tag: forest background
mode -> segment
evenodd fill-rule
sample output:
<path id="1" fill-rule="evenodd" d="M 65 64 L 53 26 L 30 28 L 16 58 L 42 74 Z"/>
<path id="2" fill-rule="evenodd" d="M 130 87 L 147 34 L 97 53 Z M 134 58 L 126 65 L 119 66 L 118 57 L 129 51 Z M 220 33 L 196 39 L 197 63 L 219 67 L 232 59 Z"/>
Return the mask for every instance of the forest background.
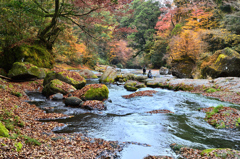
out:
<path id="1" fill-rule="evenodd" d="M 1 4 L 0 9 L 0 45 L 1 63 L 0 67 L 8 71 L 14 62 L 19 61 L 26 61 L 30 62 L 34 60 L 37 66 L 46 67 L 51 67 L 56 63 L 65 63 L 72 66 L 79 65 L 83 65 L 93 68 L 98 64 L 109 65 L 115 65 L 120 68 L 141 68 L 144 64 L 151 68 L 159 69 L 162 65 L 171 68 L 175 61 L 184 58 L 190 59 L 194 64 L 198 65 L 201 59 L 211 56 L 217 51 L 225 48 L 229 48 L 240 54 L 240 2 L 237 0 L 176 0 L 172 1 L 134 0 L 92 0 L 88 1 L 80 0 L 0 0 Z"/>

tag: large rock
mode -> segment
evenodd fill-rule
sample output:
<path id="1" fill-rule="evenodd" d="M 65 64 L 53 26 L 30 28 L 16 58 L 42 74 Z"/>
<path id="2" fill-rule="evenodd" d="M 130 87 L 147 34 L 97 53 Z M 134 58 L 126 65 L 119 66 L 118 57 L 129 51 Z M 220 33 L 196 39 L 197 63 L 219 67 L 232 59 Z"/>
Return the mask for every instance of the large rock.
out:
<path id="1" fill-rule="evenodd" d="M 79 107 L 81 105 L 82 101 L 80 98 L 76 97 L 69 97 L 67 98 L 66 98 L 64 102 L 66 106 Z"/>
<path id="2" fill-rule="evenodd" d="M 87 79 L 90 79 L 95 78 L 93 79 L 98 78 L 91 70 L 80 70 L 78 71 L 80 75 Z"/>
<path id="3" fill-rule="evenodd" d="M 84 77 L 83 77 L 77 72 L 68 71 L 66 70 L 67 71 L 58 72 L 54 72 L 54 71 L 47 74 L 47 75 L 44 79 L 43 85 L 45 86 L 46 85 L 52 80 L 55 79 L 59 79 L 59 80 L 69 84 L 73 86 L 78 89 L 80 89 L 84 87 L 86 83 L 86 81 Z"/>
<path id="4" fill-rule="evenodd" d="M 102 100 L 100 101 L 107 99 L 108 97 L 109 91 L 106 85 L 104 84 L 92 84 L 88 85 L 84 87 L 80 90 L 75 91 L 74 90 L 73 95 L 82 99 L 83 100 Z"/>
<path id="5" fill-rule="evenodd" d="M 12 69 L 9 71 L 8 76 L 12 78 L 13 79 L 21 80 L 25 80 L 33 78 L 37 78 L 42 79 L 46 76 L 45 70 L 43 68 L 39 68 L 36 66 L 27 62 L 15 62 L 13 65 Z"/>
<path id="6" fill-rule="evenodd" d="M 130 80 L 126 82 L 124 86 L 124 88 L 128 90 L 129 91 L 136 91 L 137 89 L 146 87 L 145 84 L 137 81 L 135 81 Z"/>
<path id="7" fill-rule="evenodd" d="M 76 90 L 76 88 L 71 85 L 57 79 L 53 79 L 55 80 L 51 80 L 48 84 L 47 83 L 44 87 L 42 91 L 42 94 L 48 97 L 51 95 L 58 93 L 61 93 L 65 95 Z"/>
<path id="8" fill-rule="evenodd" d="M 9 132 L 4 125 L 0 122 L 0 136 L 5 137 L 9 137 Z"/>
<path id="9" fill-rule="evenodd" d="M 102 83 L 106 83 L 104 82 L 109 83 L 113 83 L 115 79 L 116 78 L 118 73 L 117 70 L 111 67 L 108 67 L 102 75 L 100 79 L 101 84 Z"/>
<path id="10" fill-rule="evenodd" d="M 235 51 L 229 48 L 224 48 L 226 49 L 216 51 L 212 56 L 210 56 L 203 61 L 200 67 L 201 67 L 201 78 L 207 78 L 208 76 L 213 78 L 222 77 L 230 77 L 228 76 L 235 77 L 240 77 L 240 54 Z"/>
<path id="11" fill-rule="evenodd" d="M 191 58 L 187 56 L 183 56 L 182 58 L 178 59 L 172 61 L 172 67 L 171 72 L 172 70 L 172 75 L 177 77 L 178 78 L 192 78 L 192 72 L 195 66 L 195 62 Z"/>
<path id="12" fill-rule="evenodd" d="M 161 67 L 159 71 L 160 75 L 167 75 L 169 73 L 169 69 L 165 67 Z"/>
<path id="13" fill-rule="evenodd" d="M 55 62 L 54 58 L 54 54 L 45 47 L 46 46 L 41 45 L 41 42 L 39 41 L 25 41 L 20 44 L 13 47 L 9 50 L 3 52 L 1 57 L 0 58 L 0 67 L 4 68 L 7 72 L 12 67 L 13 63 L 18 62 L 28 62 L 36 66 L 43 68 L 52 68 L 52 67 Z"/>

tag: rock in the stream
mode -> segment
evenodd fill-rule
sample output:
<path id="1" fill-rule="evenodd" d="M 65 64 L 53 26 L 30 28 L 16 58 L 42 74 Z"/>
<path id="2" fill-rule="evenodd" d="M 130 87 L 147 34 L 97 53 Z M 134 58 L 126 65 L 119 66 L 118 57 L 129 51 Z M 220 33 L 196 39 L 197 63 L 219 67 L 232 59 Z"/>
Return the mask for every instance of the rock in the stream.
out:
<path id="1" fill-rule="evenodd" d="M 128 90 L 129 91 L 136 91 L 137 89 L 146 87 L 147 86 L 143 83 L 141 83 L 137 81 L 132 81 L 130 80 L 126 82 L 124 86 L 124 88 Z"/>
<path id="2" fill-rule="evenodd" d="M 79 107 L 80 107 L 80 106 L 82 102 L 82 100 L 80 98 L 72 96 L 73 97 L 70 97 L 66 98 L 64 102 L 66 106 Z"/>
<path id="3" fill-rule="evenodd" d="M 85 101 L 86 100 L 100 100 L 100 101 L 104 100 L 108 98 L 109 91 L 107 86 L 104 84 L 91 84 L 86 86 L 80 90 L 75 91 L 74 90 L 73 95 L 78 97 Z"/>
<path id="4" fill-rule="evenodd" d="M 108 67 L 102 75 L 100 79 L 98 80 L 102 83 L 106 82 L 107 83 L 113 83 L 115 81 L 115 77 L 116 78 L 118 73 L 117 70 L 111 67 Z"/>
<path id="5" fill-rule="evenodd" d="M 74 72 L 65 70 L 66 71 L 59 72 L 55 72 L 53 71 L 48 73 L 47 75 L 44 79 L 43 85 L 45 86 L 46 85 L 52 80 L 55 79 L 57 79 L 64 82 L 69 84 L 73 86 L 78 89 L 79 89 L 83 88 L 86 84 L 86 82 L 85 78 L 81 76 L 78 72 Z"/>
<path id="6" fill-rule="evenodd" d="M 88 100 L 90 101 L 86 101 L 80 106 L 83 108 L 90 110 L 106 110 L 106 106 L 105 106 L 104 102 L 96 100 Z"/>
<path id="7" fill-rule="evenodd" d="M 51 80 L 47 85 L 45 85 L 42 91 L 42 94 L 48 97 L 51 95 L 58 93 L 61 93 L 65 95 L 76 90 L 76 88 L 71 85 L 61 81 L 57 79 L 53 79 L 55 80 Z"/>
<path id="8" fill-rule="evenodd" d="M 165 67 L 161 67 L 159 71 L 160 75 L 167 75 L 169 73 L 169 69 Z"/>
<path id="9" fill-rule="evenodd" d="M 59 93 L 56 94 L 55 93 L 52 97 L 52 100 L 62 100 L 63 98 L 63 94 Z"/>

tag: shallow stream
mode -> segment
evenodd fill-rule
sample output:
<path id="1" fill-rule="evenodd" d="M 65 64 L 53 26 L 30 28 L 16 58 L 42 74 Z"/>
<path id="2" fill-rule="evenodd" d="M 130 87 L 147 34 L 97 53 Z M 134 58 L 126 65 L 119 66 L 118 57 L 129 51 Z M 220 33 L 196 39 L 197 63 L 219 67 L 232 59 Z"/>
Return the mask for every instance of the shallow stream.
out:
<path id="1" fill-rule="evenodd" d="M 239 109 L 239 105 L 234 105 L 230 103 L 226 103 L 212 98 L 206 98 L 201 95 L 184 92 L 177 92 L 169 90 L 157 88 L 145 88 L 138 90 L 154 90 L 159 91 L 152 97 L 137 97 L 130 99 L 125 99 L 120 96 L 133 93 L 126 90 L 123 86 L 111 85 L 107 85 L 109 90 L 109 98 L 112 102 L 106 101 L 107 110 L 103 111 L 91 111 L 78 108 L 74 108 L 66 107 L 62 101 L 54 101 L 48 100 L 39 93 L 30 93 L 29 95 L 34 104 L 41 108 L 48 107 L 54 107 L 46 112 L 55 112 L 75 116 L 72 118 L 54 120 L 58 122 L 65 123 L 65 126 L 54 130 L 57 133 L 80 133 L 87 134 L 89 137 L 100 138 L 122 142 L 126 142 L 141 143 L 139 144 L 130 144 L 122 149 L 124 150 L 119 153 L 119 158 L 124 159 L 128 159 L 132 158 L 137 159 L 141 159 L 149 155 L 164 155 L 176 157 L 176 155 L 171 151 L 170 146 L 171 143 L 175 143 L 185 145 L 190 147 L 202 149 L 211 148 L 230 148 L 240 150 L 240 132 L 235 130 L 222 130 L 216 129 L 204 121 L 205 113 L 199 112 L 197 108 L 203 108 L 222 104 L 226 106 L 232 106 Z M 145 112 L 159 109 L 166 109 L 175 113 L 173 114 L 150 114 Z M 98 80 L 88 80 L 88 83 L 98 83 Z M 145 144 L 152 145 L 147 147 Z"/>

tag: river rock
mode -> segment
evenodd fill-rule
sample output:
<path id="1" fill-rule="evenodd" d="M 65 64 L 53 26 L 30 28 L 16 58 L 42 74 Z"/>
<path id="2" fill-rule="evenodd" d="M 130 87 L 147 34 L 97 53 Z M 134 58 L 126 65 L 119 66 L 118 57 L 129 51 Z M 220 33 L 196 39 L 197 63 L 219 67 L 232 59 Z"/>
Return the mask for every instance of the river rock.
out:
<path id="1" fill-rule="evenodd" d="M 144 75 L 139 75 L 141 76 L 137 76 L 133 77 L 136 78 L 134 79 L 140 82 L 145 82 L 146 79 L 148 79 L 148 77 Z"/>
<path id="2" fill-rule="evenodd" d="M 72 96 L 73 97 L 70 97 L 66 98 L 64 102 L 66 106 L 70 106 L 77 107 L 81 105 L 82 101 L 80 98 Z"/>
<path id="3" fill-rule="evenodd" d="M 201 69 L 201 78 L 206 78 L 209 76 L 213 78 L 222 77 L 240 77 L 240 54 L 237 52 L 229 48 L 224 48 L 226 49 L 216 51 L 212 56 L 210 56 L 203 61 L 202 62 L 200 67 Z"/>
<path id="4" fill-rule="evenodd" d="M 56 94 L 55 93 L 52 97 L 52 100 L 62 100 L 63 98 L 63 94 L 59 93 Z"/>
<path id="5" fill-rule="evenodd" d="M 105 65 L 98 65 L 95 67 L 95 71 L 101 72 L 105 72 L 105 70 L 109 67 L 111 66 Z"/>
<path id="6" fill-rule="evenodd" d="M 72 93 L 73 95 L 78 97 L 85 101 L 86 100 L 100 100 L 100 101 L 104 100 L 108 98 L 109 91 L 107 86 L 104 84 L 91 84 L 89 85 L 88 85 L 84 87 L 80 90 L 75 91 Z"/>
<path id="7" fill-rule="evenodd" d="M 78 71 L 80 75 L 84 77 L 86 79 L 92 79 L 99 78 L 90 70 L 85 70 L 87 69 L 84 70 L 80 70 Z"/>
<path id="8" fill-rule="evenodd" d="M 30 79 L 35 78 L 43 79 L 46 75 L 45 70 L 27 62 L 15 62 L 12 67 L 8 74 L 8 78 L 9 77 L 13 79 L 20 80 L 26 80 Z"/>
<path id="9" fill-rule="evenodd" d="M 166 67 L 161 67 L 159 71 L 160 75 L 167 75 L 169 73 L 169 69 Z"/>
<path id="10" fill-rule="evenodd" d="M 172 75 L 177 77 L 178 78 L 192 78 L 192 72 L 195 66 L 195 62 L 190 57 L 186 56 L 182 56 L 180 59 L 176 59 L 172 61 L 172 70 L 171 68 Z"/>
<path id="11" fill-rule="evenodd" d="M 102 75 L 99 81 L 102 83 L 106 82 L 107 83 L 113 83 L 114 82 L 116 77 L 117 77 L 117 73 L 118 74 L 116 69 L 109 67 L 108 67 Z"/>
<path id="12" fill-rule="evenodd" d="M 44 79 L 43 85 L 45 86 L 46 85 L 52 80 L 55 79 L 57 79 L 64 82 L 69 84 L 73 86 L 78 89 L 79 89 L 83 88 L 86 84 L 86 82 L 85 78 L 81 76 L 78 72 L 74 72 L 65 70 L 66 71 L 54 72 L 56 71 L 49 72 L 45 78 Z"/>
<path id="13" fill-rule="evenodd" d="M 76 90 L 76 88 L 71 85 L 57 79 L 53 79 L 55 80 L 51 80 L 48 84 L 47 83 L 44 87 L 42 91 L 42 94 L 48 97 L 51 95 L 58 93 L 61 93 L 65 95 Z"/>
<path id="14" fill-rule="evenodd" d="M 134 81 L 130 80 L 126 82 L 124 86 L 124 88 L 128 90 L 129 91 L 136 91 L 137 89 L 146 87 L 147 86 L 143 83 L 136 81 Z"/>
<path id="15" fill-rule="evenodd" d="M 83 108 L 90 110 L 106 110 L 106 106 L 105 106 L 104 102 L 96 100 L 88 100 L 90 101 L 86 101 L 80 106 Z"/>

